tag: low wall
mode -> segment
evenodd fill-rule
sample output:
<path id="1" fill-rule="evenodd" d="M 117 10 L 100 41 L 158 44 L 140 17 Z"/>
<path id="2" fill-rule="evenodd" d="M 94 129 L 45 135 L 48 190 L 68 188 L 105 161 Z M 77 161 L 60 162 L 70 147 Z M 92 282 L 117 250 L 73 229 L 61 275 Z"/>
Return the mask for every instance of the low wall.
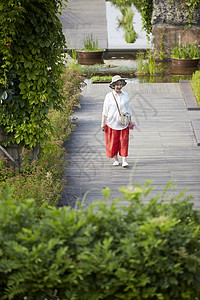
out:
<path id="1" fill-rule="evenodd" d="M 186 30 L 186 26 L 189 20 L 189 16 L 188 9 L 185 3 L 185 0 L 173 0 L 172 2 L 169 0 L 153 0 L 153 8 L 152 23 L 153 27 L 152 32 L 153 36 L 152 41 L 153 48 L 158 52 L 160 51 L 160 42 L 163 46 L 163 48 L 169 60 L 171 55 L 171 51 L 172 47 L 176 44 L 183 43 L 195 43 L 200 44 L 200 6 L 199 4 L 195 10 L 192 25 Z M 161 37 L 164 32 L 163 39 Z"/>

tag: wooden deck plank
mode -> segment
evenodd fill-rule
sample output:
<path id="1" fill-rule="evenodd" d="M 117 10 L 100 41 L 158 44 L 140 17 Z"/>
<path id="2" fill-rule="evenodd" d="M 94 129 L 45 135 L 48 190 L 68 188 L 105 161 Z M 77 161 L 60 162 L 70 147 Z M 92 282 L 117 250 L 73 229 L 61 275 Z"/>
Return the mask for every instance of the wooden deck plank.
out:
<path id="1" fill-rule="evenodd" d="M 88 85 L 83 91 L 83 97 L 81 101 L 81 108 L 75 111 L 74 116 L 78 118 L 76 122 L 77 127 L 71 136 L 71 140 L 66 143 L 66 147 L 71 163 L 67 168 L 65 177 L 68 181 L 66 188 L 66 196 L 63 203 L 75 203 L 77 198 L 73 198 L 74 193 L 80 200 L 88 189 L 98 188 L 98 191 L 91 191 L 86 198 L 86 205 L 101 197 L 101 190 L 107 186 L 111 188 L 112 192 L 110 201 L 120 194 L 117 189 L 121 186 L 127 186 L 134 167 L 132 178 L 133 182 L 144 184 L 147 179 L 154 180 L 153 186 L 157 187 L 158 192 L 162 192 L 166 184 L 171 180 L 175 180 L 178 185 L 177 193 L 186 188 L 191 188 L 186 194 L 188 195 L 192 194 L 195 198 L 195 207 L 200 207 L 200 152 L 197 146 L 191 123 L 191 113 L 186 109 L 182 95 L 178 84 L 141 84 L 129 83 L 124 89 L 129 92 L 131 100 L 131 104 L 137 126 L 135 130 L 130 132 L 130 137 L 129 158 L 130 168 L 126 169 L 120 167 L 113 167 L 111 159 L 105 157 L 105 150 L 104 135 L 100 128 L 102 110 L 104 98 L 106 94 L 110 90 L 107 85 Z"/>
<path id="2" fill-rule="evenodd" d="M 63 32 L 66 38 L 67 42 L 67 49 L 83 49 L 83 41 L 84 37 L 93 33 L 93 37 L 97 38 L 99 44 L 99 48 L 107 48 L 107 32 L 106 9 L 106 4 L 105 0 L 69 0 L 67 4 L 67 8 L 63 10 L 60 18 L 63 28 Z"/>

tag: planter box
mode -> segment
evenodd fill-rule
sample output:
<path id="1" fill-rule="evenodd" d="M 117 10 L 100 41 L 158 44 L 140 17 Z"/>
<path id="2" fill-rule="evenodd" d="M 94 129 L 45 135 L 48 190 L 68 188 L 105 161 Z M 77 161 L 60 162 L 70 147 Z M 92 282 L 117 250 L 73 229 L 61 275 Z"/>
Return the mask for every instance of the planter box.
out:
<path id="1" fill-rule="evenodd" d="M 199 62 L 199 59 L 178 59 L 172 58 L 172 65 L 176 67 L 186 68 L 191 67 L 197 67 Z"/>
<path id="2" fill-rule="evenodd" d="M 77 51 L 78 57 L 78 63 L 84 65 L 90 65 L 99 64 L 103 64 L 103 55 L 104 51 L 98 51 L 92 52 L 94 51 L 89 52 L 83 51 Z"/>
<path id="3" fill-rule="evenodd" d="M 171 70 L 172 75 L 192 75 L 197 69 L 198 71 L 198 67 L 188 67 L 174 66 L 173 64 L 172 68 L 172 72 Z"/>

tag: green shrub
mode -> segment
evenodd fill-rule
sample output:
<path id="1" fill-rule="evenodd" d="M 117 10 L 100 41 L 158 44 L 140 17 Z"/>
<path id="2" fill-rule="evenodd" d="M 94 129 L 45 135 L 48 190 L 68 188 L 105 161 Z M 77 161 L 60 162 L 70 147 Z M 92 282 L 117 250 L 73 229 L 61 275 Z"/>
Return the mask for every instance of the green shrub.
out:
<path id="1" fill-rule="evenodd" d="M 191 81 L 191 85 L 195 95 L 198 105 L 200 106 L 200 72 L 199 70 L 197 71 L 194 73 L 193 73 Z"/>
<path id="2" fill-rule="evenodd" d="M 111 83 L 112 77 L 113 76 L 93 76 L 92 75 L 91 80 L 92 83 L 96 81 L 102 82 L 106 81 L 110 81 Z"/>
<path id="3" fill-rule="evenodd" d="M 160 197 L 152 197 L 148 204 L 145 199 L 151 190 L 148 181 L 143 188 L 139 185 L 120 188 L 123 197 L 115 200 L 108 206 L 109 189 L 103 190 L 104 201 L 93 203 L 89 207 L 72 210 L 68 207 L 61 209 L 40 207 L 41 220 L 36 221 L 34 216 L 35 212 L 34 200 L 23 200 L 20 204 L 10 199 L 12 191 L 4 189 L 0 204 L 0 299 L 18 300 L 31 299 L 89 300 L 108 299 L 106 300 L 121 299 L 131 300 L 156 299 L 165 300 L 200 299 L 200 243 L 199 226 L 200 216 L 199 211 L 193 209 L 189 199 L 181 194 L 170 199 L 166 195 L 166 189 Z"/>
<path id="4" fill-rule="evenodd" d="M 51 133 L 49 132 L 48 142 L 41 148 L 41 152 L 38 161 L 34 161 L 30 164 L 30 158 L 31 154 L 30 150 L 23 149 L 22 160 L 22 167 L 20 173 L 14 171 L 10 168 L 6 167 L 6 163 L 5 160 L 0 161 L 0 166 L 1 170 L 0 177 L 0 191 L 5 183 L 13 187 L 13 198 L 19 202 L 23 199 L 30 198 L 34 198 L 38 207 L 45 203 L 45 205 L 54 205 L 56 206 L 61 194 L 63 185 L 62 177 L 65 170 L 64 161 L 67 156 L 67 154 L 63 146 L 63 142 L 67 140 L 75 126 L 71 117 L 75 107 L 79 105 L 81 86 L 83 79 L 77 72 L 76 70 L 66 70 L 65 74 L 63 74 L 63 95 L 65 100 L 63 103 L 61 111 L 51 110 L 48 115 L 52 128 Z"/>

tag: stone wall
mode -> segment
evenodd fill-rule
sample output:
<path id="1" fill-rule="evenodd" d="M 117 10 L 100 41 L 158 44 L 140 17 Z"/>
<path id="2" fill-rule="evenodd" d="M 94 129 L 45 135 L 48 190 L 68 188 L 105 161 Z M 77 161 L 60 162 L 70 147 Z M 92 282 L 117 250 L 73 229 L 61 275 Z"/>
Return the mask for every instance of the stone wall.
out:
<path id="1" fill-rule="evenodd" d="M 187 29 L 185 28 L 188 23 L 188 10 L 185 4 L 185 0 L 173 0 L 172 2 L 169 0 L 153 0 L 153 8 L 152 23 L 153 27 L 152 32 L 153 36 L 152 43 L 154 49 L 158 52 L 160 51 L 160 43 L 162 43 L 163 47 L 168 59 L 169 59 L 171 55 L 171 51 L 172 47 L 176 44 L 183 43 L 196 43 L 200 44 L 200 5 L 195 9 L 192 26 Z M 163 39 L 160 38 L 164 32 Z"/>

